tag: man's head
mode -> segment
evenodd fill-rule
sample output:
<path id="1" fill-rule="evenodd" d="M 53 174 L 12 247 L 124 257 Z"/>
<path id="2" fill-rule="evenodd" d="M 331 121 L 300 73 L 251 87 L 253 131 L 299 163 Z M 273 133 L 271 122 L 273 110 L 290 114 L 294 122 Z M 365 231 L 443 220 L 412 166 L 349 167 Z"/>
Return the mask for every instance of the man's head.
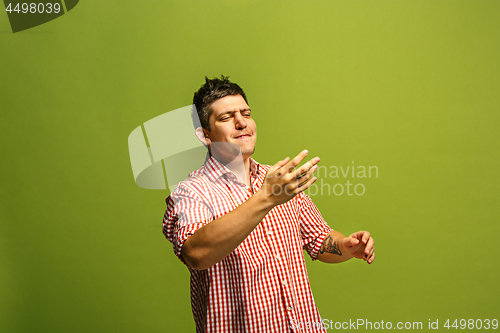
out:
<path id="1" fill-rule="evenodd" d="M 205 82 L 194 95 L 193 100 L 193 104 L 195 105 L 202 128 L 211 131 L 209 120 L 212 110 L 209 106 L 216 100 L 229 95 L 241 95 L 247 104 L 248 104 L 245 93 L 241 87 L 237 84 L 229 81 L 229 77 L 224 77 L 223 74 L 219 80 L 219 78 L 209 79 L 205 76 Z"/>
<path id="2" fill-rule="evenodd" d="M 228 143 L 225 145 L 217 144 L 218 147 L 224 147 L 228 151 L 236 149 L 241 150 L 244 161 L 254 153 L 257 134 L 256 129 L 256 125 L 251 116 L 251 111 L 247 103 L 245 94 L 241 88 L 236 84 L 229 81 L 228 77 L 221 76 L 221 79 L 216 78 L 211 80 L 207 78 L 205 84 L 195 93 L 193 101 L 197 110 L 202 128 L 198 128 L 196 131 L 198 138 L 208 146 L 215 142 L 220 143 Z"/>

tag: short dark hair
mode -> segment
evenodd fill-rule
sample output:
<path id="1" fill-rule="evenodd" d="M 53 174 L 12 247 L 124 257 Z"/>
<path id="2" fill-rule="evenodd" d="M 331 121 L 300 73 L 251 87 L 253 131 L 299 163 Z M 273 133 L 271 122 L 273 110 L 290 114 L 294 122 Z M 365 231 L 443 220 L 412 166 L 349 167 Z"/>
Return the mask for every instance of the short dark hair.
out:
<path id="1" fill-rule="evenodd" d="M 205 82 L 194 95 L 193 100 L 193 104 L 195 105 L 199 120 L 200 123 L 194 121 L 195 128 L 201 126 L 201 127 L 210 131 L 209 118 L 212 112 L 210 105 L 218 99 L 231 95 L 241 95 L 248 105 L 248 102 L 245 94 L 242 88 L 237 84 L 230 81 L 228 77 L 221 75 L 221 78 L 209 79 L 205 76 Z M 193 119 L 195 118 L 193 113 Z"/>

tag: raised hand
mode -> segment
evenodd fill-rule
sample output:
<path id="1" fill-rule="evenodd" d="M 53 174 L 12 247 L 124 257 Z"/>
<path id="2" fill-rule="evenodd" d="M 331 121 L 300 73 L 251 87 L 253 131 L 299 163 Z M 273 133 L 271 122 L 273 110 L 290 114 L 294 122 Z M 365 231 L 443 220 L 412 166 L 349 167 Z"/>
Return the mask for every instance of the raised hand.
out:
<path id="1" fill-rule="evenodd" d="M 314 172 L 317 168 L 317 163 L 321 160 L 317 157 L 313 158 L 299 168 L 295 169 L 308 154 L 308 150 L 304 150 L 291 160 L 288 158 L 278 162 L 269 169 L 264 180 L 264 182 L 259 192 L 265 195 L 272 205 L 273 206 L 282 204 L 293 198 L 294 196 L 310 187 L 316 181 L 316 177 L 311 177 Z"/>

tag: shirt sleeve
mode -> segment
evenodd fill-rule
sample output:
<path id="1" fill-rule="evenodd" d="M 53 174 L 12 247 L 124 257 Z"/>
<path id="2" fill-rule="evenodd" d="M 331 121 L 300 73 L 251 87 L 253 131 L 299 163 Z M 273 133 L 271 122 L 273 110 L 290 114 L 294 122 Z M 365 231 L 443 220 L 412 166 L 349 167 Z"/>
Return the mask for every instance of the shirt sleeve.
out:
<path id="1" fill-rule="evenodd" d="M 163 220 L 163 232 L 165 236 L 173 245 L 174 254 L 186 265 L 181 255 L 182 247 L 187 239 L 197 230 L 213 220 L 213 215 L 207 204 L 199 194 L 180 184 L 172 194 L 166 199 L 167 207 Z"/>
<path id="2" fill-rule="evenodd" d="M 320 248 L 327 234 L 333 230 L 328 225 L 311 199 L 307 194 L 302 192 L 298 195 L 299 205 L 299 219 L 303 248 L 308 252 L 313 261 L 317 259 Z"/>

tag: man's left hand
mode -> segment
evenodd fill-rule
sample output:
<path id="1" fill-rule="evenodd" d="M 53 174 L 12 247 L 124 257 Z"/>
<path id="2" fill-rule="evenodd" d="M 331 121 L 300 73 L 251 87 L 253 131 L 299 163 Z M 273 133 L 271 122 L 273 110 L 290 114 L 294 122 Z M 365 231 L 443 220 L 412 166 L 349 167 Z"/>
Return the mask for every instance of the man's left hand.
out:
<path id="1" fill-rule="evenodd" d="M 373 262 L 375 258 L 374 247 L 374 241 L 369 232 L 365 231 L 359 231 L 344 238 L 343 243 L 344 250 L 352 256 L 356 258 L 365 260 L 369 265 Z"/>

